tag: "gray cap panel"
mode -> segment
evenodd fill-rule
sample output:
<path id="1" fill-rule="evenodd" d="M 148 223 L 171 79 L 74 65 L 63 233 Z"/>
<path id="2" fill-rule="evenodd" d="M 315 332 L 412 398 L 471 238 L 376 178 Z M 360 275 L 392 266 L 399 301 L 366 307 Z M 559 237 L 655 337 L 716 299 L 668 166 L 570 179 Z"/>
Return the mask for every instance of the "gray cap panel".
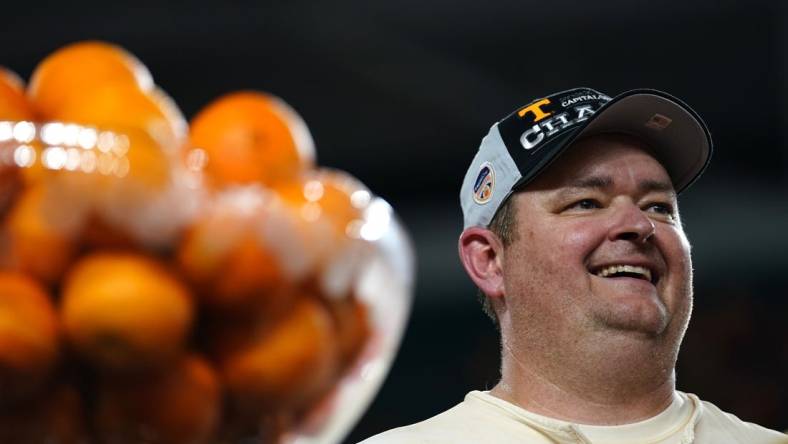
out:
<path id="1" fill-rule="evenodd" d="M 501 137 L 496 123 L 483 139 L 479 149 L 466 173 L 460 192 L 460 201 L 464 216 L 464 229 L 473 226 L 488 226 L 500 205 L 510 193 L 513 186 L 522 176 L 517 166 L 511 157 Z M 492 186 L 491 195 L 486 199 L 475 199 L 477 181 L 484 166 L 489 166 L 492 171 Z"/>

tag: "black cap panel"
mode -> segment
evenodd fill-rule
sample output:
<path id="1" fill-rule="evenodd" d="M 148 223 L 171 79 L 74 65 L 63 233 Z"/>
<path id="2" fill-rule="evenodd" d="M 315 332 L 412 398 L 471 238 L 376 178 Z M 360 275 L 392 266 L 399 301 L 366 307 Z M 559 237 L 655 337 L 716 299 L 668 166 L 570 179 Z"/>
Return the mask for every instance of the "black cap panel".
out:
<path id="1" fill-rule="evenodd" d="M 696 179 L 705 168 L 711 157 L 711 139 L 707 128 L 698 115 L 680 100 L 660 91 L 641 89 L 626 92 L 612 99 L 608 96 L 588 88 L 577 88 L 536 100 L 514 112 L 498 123 L 498 127 L 509 154 L 520 169 L 522 177 L 514 187 L 522 187 L 533 179 L 560 155 L 579 136 L 606 132 L 627 133 L 639 138 L 651 147 L 655 155 L 669 173 L 677 192 L 681 191 Z"/>
<path id="2" fill-rule="evenodd" d="M 518 166 L 523 177 L 519 183 L 526 183 L 547 165 L 576 135 L 590 120 L 594 114 L 610 100 L 609 96 L 589 88 L 578 88 L 561 92 L 536 100 L 512 113 L 498 123 L 498 129 L 511 157 Z"/>

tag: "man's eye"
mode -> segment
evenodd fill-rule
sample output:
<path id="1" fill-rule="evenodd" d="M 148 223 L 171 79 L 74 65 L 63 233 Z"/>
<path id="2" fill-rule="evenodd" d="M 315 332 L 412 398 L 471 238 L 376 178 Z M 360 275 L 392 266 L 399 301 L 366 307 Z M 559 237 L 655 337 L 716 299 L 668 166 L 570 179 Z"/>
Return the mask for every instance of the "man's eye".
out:
<path id="1" fill-rule="evenodd" d="M 646 206 L 646 211 L 652 212 L 658 214 L 672 217 L 674 214 L 674 209 L 672 205 L 665 203 L 653 203 Z"/>
<path id="2" fill-rule="evenodd" d="M 594 209 L 601 208 L 601 204 L 597 200 L 591 199 L 582 199 L 570 205 L 568 208 L 569 209 L 589 210 Z"/>

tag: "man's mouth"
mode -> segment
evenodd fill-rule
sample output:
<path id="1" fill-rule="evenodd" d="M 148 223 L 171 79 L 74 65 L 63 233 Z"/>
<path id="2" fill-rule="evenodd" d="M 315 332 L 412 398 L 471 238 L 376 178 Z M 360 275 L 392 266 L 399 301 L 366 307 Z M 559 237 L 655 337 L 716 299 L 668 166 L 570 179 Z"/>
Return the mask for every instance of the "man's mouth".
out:
<path id="1" fill-rule="evenodd" d="M 642 266 L 628 265 L 620 264 L 622 265 L 615 264 L 613 265 L 609 265 L 598 269 L 593 273 L 600 277 L 606 278 L 627 277 L 645 280 L 654 284 L 654 275 L 650 269 Z"/>

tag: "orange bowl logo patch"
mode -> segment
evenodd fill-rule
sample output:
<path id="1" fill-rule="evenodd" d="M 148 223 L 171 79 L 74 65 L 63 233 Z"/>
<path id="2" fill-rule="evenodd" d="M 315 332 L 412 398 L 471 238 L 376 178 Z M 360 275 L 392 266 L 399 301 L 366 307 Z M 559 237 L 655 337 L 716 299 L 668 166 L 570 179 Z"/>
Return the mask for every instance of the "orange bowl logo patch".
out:
<path id="1" fill-rule="evenodd" d="M 492 166 L 489 162 L 484 162 L 481 166 L 474 185 L 473 194 L 474 201 L 480 204 L 485 204 L 491 199 L 494 188 L 495 180 L 495 175 Z"/>

